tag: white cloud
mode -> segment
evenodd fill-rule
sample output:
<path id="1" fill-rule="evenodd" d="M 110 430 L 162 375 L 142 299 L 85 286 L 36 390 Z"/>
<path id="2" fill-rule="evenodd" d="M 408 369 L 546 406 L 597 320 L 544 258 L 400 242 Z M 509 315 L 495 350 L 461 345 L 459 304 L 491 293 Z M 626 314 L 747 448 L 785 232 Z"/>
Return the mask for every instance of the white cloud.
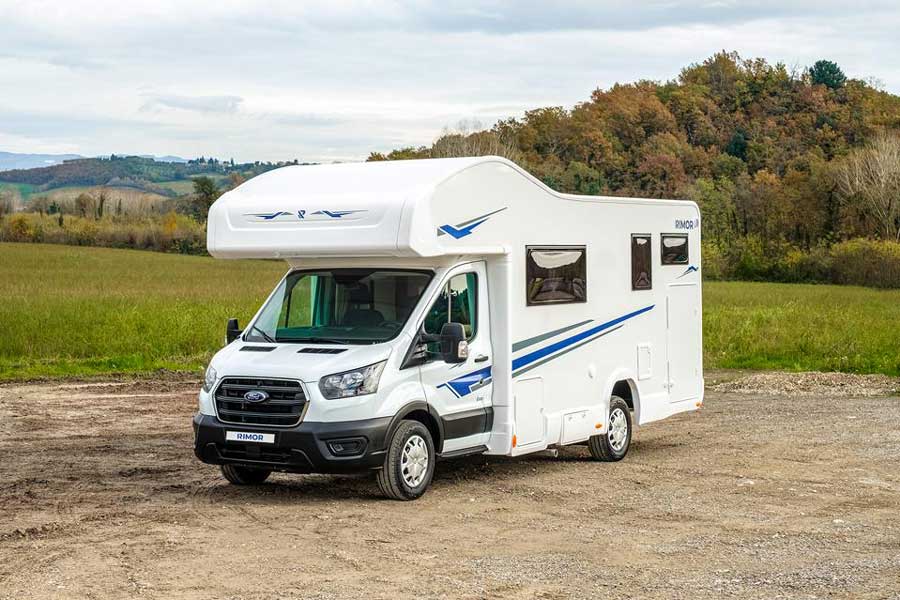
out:
<path id="1" fill-rule="evenodd" d="M 682 67 L 724 49 L 803 67 L 822 57 L 837 61 L 850 76 L 880 78 L 888 91 L 900 92 L 900 11 L 895 2 L 769 1 L 746 3 L 733 0 L 626 2 L 577 0 L 561 3 L 526 1 L 395 0 L 313 3 L 280 0 L 264 4 L 235 0 L 123 2 L 102 0 L 60 2 L 0 0 L 0 87 L 0 145 L 6 150 L 36 152 L 58 147 L 89 154 L 129 151 L 144 154 L 214 155 L 242 160 L 273 159 L 330 160 L 364 158 L 369 151 L 429 143 L 444 127 L 472 117 L 485 124 L 543 105 L 570 105 L 586 99 L 592 89 L 621 81 L 674 78 Z"/>

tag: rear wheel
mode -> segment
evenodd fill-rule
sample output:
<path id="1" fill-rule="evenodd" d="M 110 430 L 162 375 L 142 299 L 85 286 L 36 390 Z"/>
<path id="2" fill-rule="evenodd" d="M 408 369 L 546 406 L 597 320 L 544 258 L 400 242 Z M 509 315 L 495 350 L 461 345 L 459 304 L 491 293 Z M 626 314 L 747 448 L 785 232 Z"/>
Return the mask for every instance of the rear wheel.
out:
<path id="1" fill-rule="evenodd" d="M 235 465 L 227 464 L 221 466 L 221 471 L 224 477 L 231 483 L 237 485 L 255 485 L 263 483 L 270 475 L 272 471 L 265 469 L 257 469 Z"/>
<path id="2" fill-rule="evenodd" d="M 435 465 L 435 454 L 433 442 L 430 432 L 422 423 L 412 420 L 402 420 L 390 440 L 383 467 L 377 474 L 376 479 L 381 492 L 388 498 L 399 500 L 413 500 L 424 494 L 432 479 Z"/>
<path id="3" fill-rule="evenodd" d="M 632 423 L 631 414 L 627 404 L 623 399 L 617 396 L 611 396 L 610 403 L 607 430 L 606 434 L 596 435 L 591 437 L 588 444 L 591 455 L 595 460 L 610 462 L 618 461 L 625 457 L 630 446 L 632 431 Z"/>

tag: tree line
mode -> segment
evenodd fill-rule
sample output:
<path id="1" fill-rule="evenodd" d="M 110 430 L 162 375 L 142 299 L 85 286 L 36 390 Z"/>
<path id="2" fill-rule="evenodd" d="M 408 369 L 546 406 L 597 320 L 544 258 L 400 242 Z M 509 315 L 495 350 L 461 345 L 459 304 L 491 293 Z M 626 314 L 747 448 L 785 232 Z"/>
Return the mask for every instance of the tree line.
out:
<path id="1" fill-rule="evenodd" d="M 643 80 L 595 90 L 587 100 L 572 107 L 552 106 L 527 111 L 522 118 L 506 119 L 483 131 L 447 131 L 430 146 L 400 148 L 387 153 L 372 152 L 369 161 L 498 153 L 512 159 L 554 189 L 568 193 L 691 199 L 701 205 L 707 276 L 761 279 L 830 281 L 835 279 L 833 246 L 859 237 L 883 244 L 900 241 L 900 97 L 881 90 L 876 84 L 846 77 L 838 65 L 824 59 L 801 71 L 760 59 L 743 59 L 736 53 L 722 52 L 683 69 L 675 80 L 660 82 Z M 900 256 L 892 248 L 886 255 Z"/>

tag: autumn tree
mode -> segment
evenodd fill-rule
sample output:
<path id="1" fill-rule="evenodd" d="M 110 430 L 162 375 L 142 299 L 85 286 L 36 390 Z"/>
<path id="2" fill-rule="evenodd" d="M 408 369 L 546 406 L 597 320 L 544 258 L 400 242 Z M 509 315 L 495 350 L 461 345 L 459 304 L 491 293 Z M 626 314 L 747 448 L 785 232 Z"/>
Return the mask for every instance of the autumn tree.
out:
<path id="1" fill-rule="evenodd" d="M 208 213 L 210 207 L 221 194 L 220 190 L 214 180 L 207 176 L 201 176 L 193 179 L 194 192 L 192 205 L 196 216 L 202 220 L 206 220 Z"/>
<path id="2" fill-rule="evenodd" d="M 812 84 L 823 85 L 833 90 L 843 87 L 847 80 L 846 76 L 837 64 L 831 61 L 825 60 L 818 60 L 809 70 L 809 74 Z"/>
<path id="3" fill-rule="evenodd" d="M 875 221 L 882 238 L 900 241 L 900 135 L 880 135 L 864 148 L 856 150 L 843 161 L 837 170 L 837 182 L 842 195 L 848 202 L 856 203 Z"/>

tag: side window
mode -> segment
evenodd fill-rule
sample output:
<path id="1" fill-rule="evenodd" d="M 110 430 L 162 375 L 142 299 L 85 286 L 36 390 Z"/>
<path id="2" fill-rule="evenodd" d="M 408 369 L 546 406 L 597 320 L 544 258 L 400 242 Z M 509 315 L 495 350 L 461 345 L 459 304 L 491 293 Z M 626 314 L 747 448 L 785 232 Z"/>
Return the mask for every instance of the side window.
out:
<path id="1" fill-rule="evenodd" d="M 586 302 L 586 248 L 582 246 L 572 246 L 568 247 L 526 247 L 526 300 L 528 306 L 548 304 Z"/>
<path id="2" fill-rule="evenodd" d="M 661 257 L 663 265 L 689 264 L 688 241 L 688 236 L 685 234 L 663 234 L 661 237 Z"/>
<path id="3" fill-rule="evenodd" d="M 632 290 L 645 290 L 652 289 L 652 279 L 651 236 L 644 234 L 632 234 L 631 239 L 631 258 Z"/>
<path id="4" fill-rule="evenodd" d="M 469 341 L 473 339 L 477 332 L 477 275 L 473 273 L 466 273 L 453 276 L 444 287 L 441 293 L 425 317 L 424 326 L 426 333 L 435 334 L 440 334 L 442 326 L 449 322 L 462 323 Z"/>

